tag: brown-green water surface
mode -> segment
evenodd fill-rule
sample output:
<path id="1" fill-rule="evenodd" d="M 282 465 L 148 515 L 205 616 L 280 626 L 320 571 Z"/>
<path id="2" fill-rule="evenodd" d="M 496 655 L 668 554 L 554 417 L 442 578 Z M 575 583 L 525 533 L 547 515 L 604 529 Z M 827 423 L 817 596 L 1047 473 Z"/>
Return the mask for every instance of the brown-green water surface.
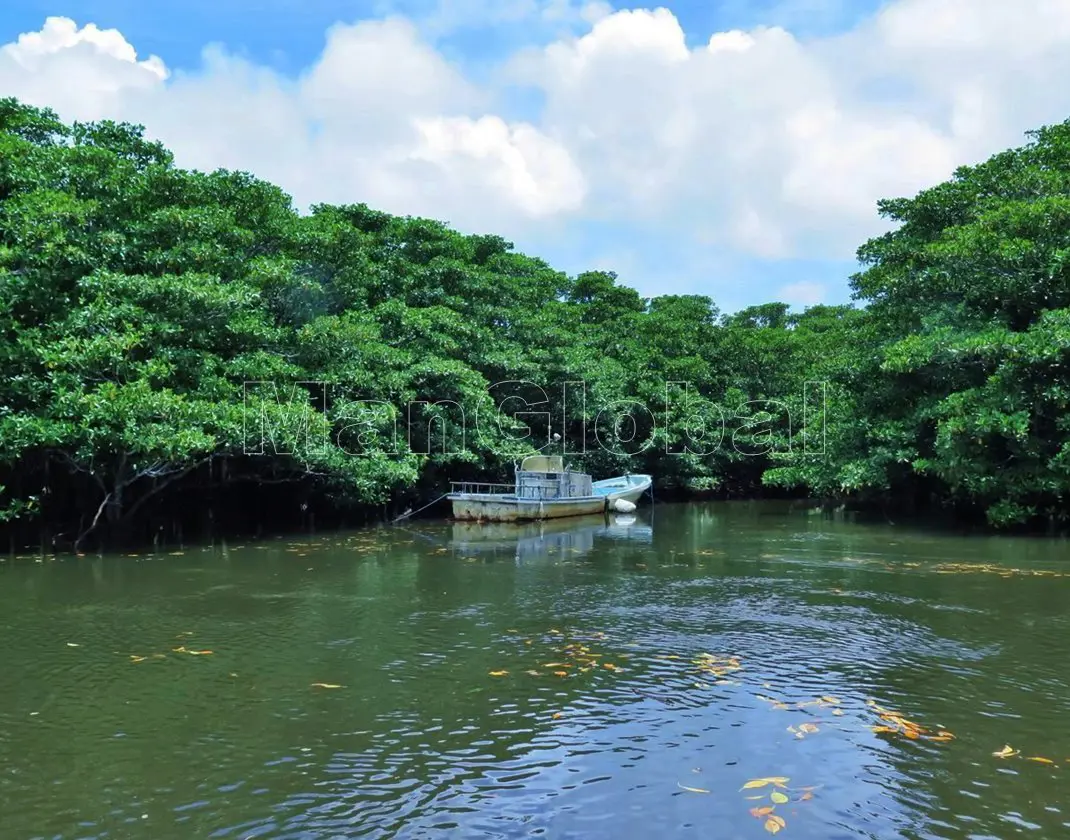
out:
<path id="1" fill-rule="evenodd" d="M 642 507 L 635 516 L 491 528 L 432 523 L 132 556 L 5 559 L 0 569 L 0 838 L 27 838 L 602 838 L 786 838 L 790 839 L 1070 837 L 1070 554 L 1064 541 L 940 534 L 889 525 L 860 525 L 771 504 L 722 504 Z"/>

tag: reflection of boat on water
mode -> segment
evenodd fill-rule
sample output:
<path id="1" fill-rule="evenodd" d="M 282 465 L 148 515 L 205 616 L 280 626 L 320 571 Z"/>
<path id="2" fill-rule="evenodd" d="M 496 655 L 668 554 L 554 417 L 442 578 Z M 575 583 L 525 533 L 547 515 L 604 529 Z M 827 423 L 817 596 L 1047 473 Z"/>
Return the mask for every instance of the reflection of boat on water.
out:
<path id="1" fill-rule="evenodd" d="M 551 520 L 523 523 L 495 523 L 453 522 L 450 547 L 465 554 L 503 554 L 519 559 L 561 554 L 585 554 L 591 550 L 598 537 L 649 543 L 652 539 L 652 526 L 631 515 L 595 515 L 558 520 Z"/>
<path id="2" fill-rule="evenodd" d="M 592 482 L 590 475 L 566 468 L 561 456 L 532 455 L 528 457 L 515 469 L 515 485 L 492 484 L 476 482 L 453 482 L 450 498 L 454 519 L 486 522 L 516 522 L 581 516 L 622 508 L 628 511 L 653 482 L 650 475 L 628 475 Z"/>

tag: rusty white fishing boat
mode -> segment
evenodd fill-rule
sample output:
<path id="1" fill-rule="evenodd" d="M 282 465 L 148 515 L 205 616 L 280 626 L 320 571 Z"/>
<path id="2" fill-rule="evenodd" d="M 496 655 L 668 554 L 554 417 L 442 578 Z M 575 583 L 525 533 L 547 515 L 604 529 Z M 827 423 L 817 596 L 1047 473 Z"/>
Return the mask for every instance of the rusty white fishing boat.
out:
<path id="1" fill-rule="evenodd" d="M 652 485 L 652 477 L 647 475 L 629 475 L 593 482 L 590 475 L 566 467 L 561 456 L 532 455 L 525 458 L 515 471 L 514 485 L 470 482 L 451 482 L 452 491 L 448 496 L 455 520 L 506 522 L 539 520 L 601 513 L 608 510 L 631 511 L 639 497 Z"/>

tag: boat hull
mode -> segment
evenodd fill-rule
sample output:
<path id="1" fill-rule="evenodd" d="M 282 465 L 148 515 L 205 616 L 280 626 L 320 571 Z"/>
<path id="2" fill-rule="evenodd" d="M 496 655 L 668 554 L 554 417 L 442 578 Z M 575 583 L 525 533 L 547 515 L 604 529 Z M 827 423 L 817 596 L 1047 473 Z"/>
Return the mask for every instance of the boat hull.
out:
<path id="1" fill-rule="evenodd" d="M 449 497 L 452 506 L 453 518 L 463 521 L 514 522 L 542 520 L 603 513 L 607 504 L 605 497 L 597 496 L 550 500 L 530 500 L 492 494 L 457 494 Z"/>
<path id="2" fill-rule="evenodd" d="M 637 502 L 640 498 L 652 486 L 652 476 L 634 474 L 617 478 L 607 479 L 593 483 L 593 488 L 596 494 L 604 495 L 609 505 L 620 499 L 633 503 Z"/>

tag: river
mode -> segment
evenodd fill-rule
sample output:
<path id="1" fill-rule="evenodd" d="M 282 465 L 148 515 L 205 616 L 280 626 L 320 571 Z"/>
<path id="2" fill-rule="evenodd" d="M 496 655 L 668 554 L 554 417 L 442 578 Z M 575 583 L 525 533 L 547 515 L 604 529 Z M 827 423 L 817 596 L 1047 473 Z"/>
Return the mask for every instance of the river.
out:
<path id="1" fill-rule="evenodd" d="M 0 565 L 0 835 L 4 838 L 528 838 L 798 838 L 1052 838 L 1070 829 L 1070 555 L 1065 541 L 952 535 L 900 526 L 859 524 L 779 503 L 714 503 L 641 508 L 634 516 L 486 528 L 434 522 L 134 555 L 50 559 L 6 558 Z"/>

